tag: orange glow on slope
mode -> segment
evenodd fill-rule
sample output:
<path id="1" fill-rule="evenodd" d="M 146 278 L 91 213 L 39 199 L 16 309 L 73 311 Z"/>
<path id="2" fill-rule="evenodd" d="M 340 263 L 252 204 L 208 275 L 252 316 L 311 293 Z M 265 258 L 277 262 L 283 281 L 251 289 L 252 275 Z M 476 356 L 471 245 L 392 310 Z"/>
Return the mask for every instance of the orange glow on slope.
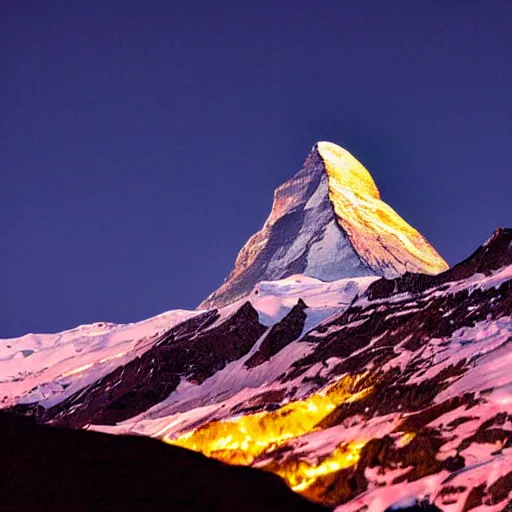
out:
<path id="1" fill-rule="evenodd" d="M 371 268 L 383 268 L 385 277 L 394 277 L 406 271 L 435 274 L 447 269 L 448 265 L 422 235 L 406 222 L 389 206 L 380 199 L 380 194 L 370 174 L 361 163 L 347 151 L 337 145 L 327 142 L 318 142 L 318 151 L 324 162 L 329 179 L 329 195 L 339 222 L 347 234 L 353 246 Z"/>
<path id="2" fill-rule="evenodd" d="M 327 168 L 329 176 L 334 175 L 343 187 L 351 191 L 356 195 L 362 197 L 368 197 L 376 200 L 380 200 L 380 193 L 369 171 L 356 159 L 346 150 L 335 144 L 327 142 L 318 142 L 318 150 Z M 339 176 L 335 175 L 339 172 Z"/>
<path id="3" fill-rule="evenodd" d="M 416 434 L 411 432 L 412 433 L 406 433 L 400 437 L 396 443 L 397 447 L 401 448 L 409 444 L 416 436 Z"/>
<path id="4" fill-rule="evenodd" d="M 255 413 L 224 421 L 214 421 L 173 439 L 168 436 L 164 436 L 164 441 L 196 451 L 228 463 L 248 465 L 253 463 L 259 456 L 270 453 L 290 440 L 320 429 L 316 425 L 341 403 L 358 400 L 372 392 L 372 388 L 367 388 L 357 393 L 351 392 L 365 375 L 352 377 L 348 375 L 334 385 L 303 400 L 287 403 L 276 411 Z M 303 461 L 291 468 L 285 462 L 282 467 L 278 464 L 276 468 L 271 467 L 267 469 L 282 476 L 292 488 L 305 489 L 319 476 L 355 464 L 358 458 L 357 453 L 363 445 L 355 444 L 337 449 L 316 466 Z"/>
<path id="5" fill-rule="evenodd" d="M 322 459 L 315 466 L 303 460 L 297 461 L 291 460 L 290 462 L 286 461 L 278 467 L 275 473 L 282 477 L 294 491 L 299 492 L 305 491 L 313 485 L 318 478 L 352 466 L 358 462 L 362 448 L 365 446 L 366 442 L 353 441 L 355 442 L 344 443 L 340 445 L 330 454 Z"/>

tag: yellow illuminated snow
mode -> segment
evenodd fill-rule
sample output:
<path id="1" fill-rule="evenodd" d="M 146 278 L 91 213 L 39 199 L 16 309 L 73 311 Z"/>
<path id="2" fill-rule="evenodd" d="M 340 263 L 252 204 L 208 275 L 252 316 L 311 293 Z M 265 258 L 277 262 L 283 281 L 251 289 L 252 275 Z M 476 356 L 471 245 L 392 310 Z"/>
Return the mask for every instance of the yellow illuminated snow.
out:
<path id="1" fill-rule="evenodd" d="M 214 421 L 176 437 L 164 436 L 163 440 L 168 443 L 197 451 L 228 463 L 250 465 L 259 457 L 281 447 L 291 440 L 320 429 L 318 423 L 342 403 L 357 401 L 373 392 L 371 386 L 354 393 L 354 388 L 366 374 L 356 376 L 346 376 L 336 383 L 321 392 L 315 393 L 304 399 L 287 403 L 276 410 L 249 414 L 223 421 Z M 303 491 L 312 485 L 318 477 L 356 464 L 361 450 L 365 443 L 361 442 L 351 442 L 338 447 L 315 465 L 305 461 L 290 464 L 286 463 L 267 469 L 278 474 L 285 479 L 290 487 L 298 491 Z"/>
<path id="2" fill-rule="evenodd" d="M 447 269 L 448 265 L 422 235 L 401 218 L 392 208 L 380 199 L 380 194 L 370 174 L 363 165 L 346 150 L 330 142 L 318 142 L 318 151 L 324 162 L 329 179 L 329 195 L 339 222 L 347 234 L 353 246 L 371 268 L 382 268 L 386 277 L 397 277 L 396 267 L 402 274 L 406 271 L 435 274 Z"/>

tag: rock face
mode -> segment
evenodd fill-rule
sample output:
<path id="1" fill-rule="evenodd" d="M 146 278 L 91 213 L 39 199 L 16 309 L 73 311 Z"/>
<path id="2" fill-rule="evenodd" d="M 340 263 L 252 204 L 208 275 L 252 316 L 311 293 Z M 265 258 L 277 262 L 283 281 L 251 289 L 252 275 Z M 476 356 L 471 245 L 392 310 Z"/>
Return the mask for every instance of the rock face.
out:
<path id="1" fill-rule="evenodd" d="M 320 142 L 315 145 L 297 175 L 276 189 L 271 213 L 261 230 L 251 237 L 239 253 L 232 271 L 222 286 L 206 299 L 199 307 L 205 309 L 224 306 L 247 295 L 258 281 L 280 279 L 295 274 L 302 274 L 328 281 L 349 277 L 376 275 L 391 278 L 410 272 L 433 274 L 446 270 L 447 265 L 427 241 L 380 198 L 379 192 L 370 174 L 353 156 L 340 147 L 328 142 Z"/>
<path id="2" fill-rule="evenodd" d="M 56 405 L 46 408 L 35 405 L 19 406 L 14 409 L 35 416 L 39 422 L 72 428 L 81 428 L 90 423 L 115 424 L 145 411 L 167 398 L 179 385 L 182 377 L 190 382 L 201 383 L 229 363 L 246 355 L 267 328 L 258 322 L 258 313 L 247 301 L 229 318 L 215 326 L 220 314 L 213 310 L 182 323 L 155 339 L 153 346 L 141 355 L 89 386 L 85 392 L 81 389 Z"/>

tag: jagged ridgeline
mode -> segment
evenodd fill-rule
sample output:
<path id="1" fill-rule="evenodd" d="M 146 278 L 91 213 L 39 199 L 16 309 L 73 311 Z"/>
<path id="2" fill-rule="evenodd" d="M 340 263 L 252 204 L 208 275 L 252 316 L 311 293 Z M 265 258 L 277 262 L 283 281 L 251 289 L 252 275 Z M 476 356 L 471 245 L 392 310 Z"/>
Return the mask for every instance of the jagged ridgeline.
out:
<path id="1" fill-rule="evenodd" d="M 272 210 L 262 229 L 251 237 L 239 253 L 233 269 L 222 286 L 206 299 L 199 308 L 222 307 L 249 294 L 258 281 L 280 279 L 295 274 L 301 274 L 329 281 L 349 277 L 375 275 L 393 278 L 408 272 L 436 274 L 448 268 L 446 263 L 424 237 L 408 224 L 388 205 L 380 199 L 380 194 L 370 174 L 359 161 L 343 148 L 328 142 L 318 142 L 312 149 L 301 168 L 294 177 L 276 189 Z"/>

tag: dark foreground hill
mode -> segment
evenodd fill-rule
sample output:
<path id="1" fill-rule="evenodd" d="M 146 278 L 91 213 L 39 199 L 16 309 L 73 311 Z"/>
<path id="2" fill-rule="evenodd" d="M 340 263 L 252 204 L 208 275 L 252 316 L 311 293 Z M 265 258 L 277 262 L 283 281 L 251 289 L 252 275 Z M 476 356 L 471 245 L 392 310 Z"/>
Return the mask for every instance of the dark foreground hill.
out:
<path id="1" fill-rule="evenodd" d="M 229 466 L 194 452 L 147 438 L 132 436 L 114 436 L 94 432 L 69 430 L 37 425 L 30 419 L 0 412 L 0 481 L 1 511 L 37 511 L 67 512 L 76 511 L 193 511 L 197 510 L 214 511 L 296 511 L 313 512 L 327 509 L 309 502 L 294 493 L 275 475 L 247 467 Z"/>

